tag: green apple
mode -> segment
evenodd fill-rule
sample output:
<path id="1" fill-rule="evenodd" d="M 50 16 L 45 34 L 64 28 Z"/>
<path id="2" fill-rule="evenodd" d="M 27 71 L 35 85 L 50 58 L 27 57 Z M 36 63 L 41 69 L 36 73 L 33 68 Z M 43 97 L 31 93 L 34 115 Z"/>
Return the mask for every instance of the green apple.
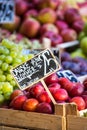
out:
<path id="1" fill-rule="evenodd" d="M 81 48 L 83 53 L 87 56 L 87 37 L 85 37 L 81 40 L 80 45 Z"/>
<path id="2" fill-rule="evenodd" d="M 85 33 L 83 31 L 79 33 L 81 34 L 78 35 L 78 40 L 80 41 L 85 37 Z"/>
<path id="3" fill-rule="evenodd" d="M 87 23 L 85 23 L 83 30 L 86 35 L 87 35 Z"/>
<path id="4" fill-rule="evenodd" d="M 73 58 L 78 56 L 79 57 L 86 58 L 86 57 L 82 51 L 81 49 L 77 49 L 77 50 L 71 53 L 71 57 Z"/>

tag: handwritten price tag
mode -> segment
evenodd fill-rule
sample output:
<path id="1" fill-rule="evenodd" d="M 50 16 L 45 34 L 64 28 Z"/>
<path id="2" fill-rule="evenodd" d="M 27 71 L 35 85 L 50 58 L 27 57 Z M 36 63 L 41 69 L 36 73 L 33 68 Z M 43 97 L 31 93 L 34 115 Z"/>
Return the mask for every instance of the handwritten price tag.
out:
<path id="1" fill-rule="evenodd" d="M 14 5 L 14 0 L 0 0 L 0 23 L 7 23 L 15 21 L 14 20 L 14 9 L 15 3 Z"/>
<path id="2" fill-rule="evenodd" d="M 48 75 L 58 70 L 59 70 L 60 66 L 56 59 L 49 49 L 47 49 L 43 51 L 30 60 L 26 61 L 25 63 L 21 64 L 12 70 L 11 73 L 12 73 L 20 88 L 21 90 L 22 88 L 22 90 L 27 88 L 35 83 L 36 83 L 47 76 Z"/>

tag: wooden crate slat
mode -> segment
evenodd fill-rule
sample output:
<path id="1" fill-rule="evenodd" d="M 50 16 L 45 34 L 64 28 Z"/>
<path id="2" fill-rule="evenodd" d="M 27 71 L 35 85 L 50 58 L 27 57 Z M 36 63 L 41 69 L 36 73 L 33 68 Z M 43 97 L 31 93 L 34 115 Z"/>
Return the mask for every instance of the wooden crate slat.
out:
<path id="1" fill-rule="evenodd" d="M 1 125 L 5 125 L 17 127 L 22 128 L 33 128 L 42 129 L 46 130 L 44 129 L 51 130 L 66 130 L 65 117 L 60 116 L 56 115 L 46 114 L 31 112 L 20 111 L 16 110 L 6 109 L 0 109 L 0 121 Z"/>
<path id="2" fill-rule="evenodd" d="M 68 115 L 67 118 L 67 126 L 66 130 L 87 130 L 87 118 L 85 117 L 74 116 Z"/>
<path id="3" fill-rule="evenodd" d="M 16 128 L 4 126 L 0 126 L 0 130 L 26 130 L 28 129 Z"/>

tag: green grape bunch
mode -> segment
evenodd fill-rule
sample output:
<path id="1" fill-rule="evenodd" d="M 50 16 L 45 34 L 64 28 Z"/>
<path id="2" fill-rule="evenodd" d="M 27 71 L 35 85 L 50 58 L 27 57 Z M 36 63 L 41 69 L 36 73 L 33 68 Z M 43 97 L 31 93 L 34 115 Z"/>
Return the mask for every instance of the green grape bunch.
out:
<path id="1" fill-rule="evenodd" d="M 13 76 L 11 75 L 10 70 L 14 67 L 15 67 L 20 64 L 32 58 L 33 58 L 34 55 L 32 54 L 23 54 L 23 49 L 24 49 L 22 44 L 17 44 L 7 39 L 3 39 L 0 45 L 0 104 L 2 104 L 5 100 L 9 100 L 10 98 L 10 96 L 14 89 L 18 88 L 18 87 L 15 81 Z"/>

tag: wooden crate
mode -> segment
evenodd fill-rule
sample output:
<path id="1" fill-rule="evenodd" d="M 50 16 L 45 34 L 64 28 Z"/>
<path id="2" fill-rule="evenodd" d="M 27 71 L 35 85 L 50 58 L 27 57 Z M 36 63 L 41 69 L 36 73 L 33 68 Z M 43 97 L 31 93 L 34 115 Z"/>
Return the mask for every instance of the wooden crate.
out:
<path id="1" fill-rule="evenodd" d="M 1 129 L 0 130 L 40 130 L 38 129 L 43 130 L 66 130 L 66 120 L 65 116 L 62 116 L 54 114 L 46 114 L 31 112 L 21 111 L 17 110 L 7 109 L 0 108 L 0 125 Z M 10 128 L 10 129 L 7 128 L 11 127 Z M 61 112 L 60 113 L 61 115 Z"/>
<path id="2" fill-rule="evenodd" d="M 67 126 L 66 130 L 87 130 L 87 117 L 82 117 L 69 115 L 67 117 Z"/>
<path id="3" fill-rule="evenodd" d="M 16 128 L 5 126 L 0 126 L 0 130 L 28 130 L 26 129 Z"/>
<path id="4" fill-rule="evenodd" d="M 84 117 L 80 116 L 80 112 L 77 110 L 77 106 L 75 107 L 76 106 L 72 107 L 71 104 L 68 104 L 66 108 L 66 130 L 87 130 L 87 117 Z M 84 110 L 83 111 L 84 113 Z"/>

